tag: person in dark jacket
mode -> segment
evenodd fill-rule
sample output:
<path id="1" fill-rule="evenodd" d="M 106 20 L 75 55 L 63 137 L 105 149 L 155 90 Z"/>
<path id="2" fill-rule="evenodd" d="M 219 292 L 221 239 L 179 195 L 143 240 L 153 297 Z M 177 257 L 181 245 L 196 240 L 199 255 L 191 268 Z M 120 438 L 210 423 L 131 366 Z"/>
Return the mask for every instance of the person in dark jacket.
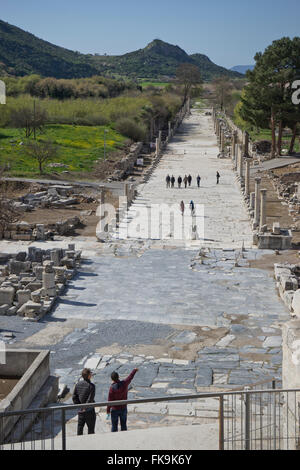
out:
<path id="1" fill-rule="evenodd" d="M 220 177 L 221 177 L 219 172 L 217 171 L 216 175 L 217 183 L 218 185 L 219 183 Z"/>
<path id="2" fill-rule="evenodd" d="M 95 385 L 91 381 L 92 375 L 93 375 L 90 369 L 85 368 L 82 372 L 82 379 L 78 381 L 74 389 L 73 395 L 72 399 L 74 404 L 80 404 L 95 403 Z M 88 429 L 88 434 L 95 434 L 96 415 L 94 407 L 82 407 L 78 412 L 78 419 L 77 436 L 82 435 L 85 424 L 87 425 Z"/>
<path id="3" fill-rule="evenodd" d="M 181 188 L 182 181 L 182 177 L 180 175 L 178 178 L 178 187 Z"/>
<path id="4" fill-rule="evenodd" d="M 171 187 L 174 188 L 175 180 L 174 174 L 173 176 L 172 174 L 171 181 Z"/>
<path id="5" fill-rule="evenodd" d="M 170 184 L 171 178 L 169 174 L 168 174 L 166 178 L 166 187 L 169 188 L 170 188 Z"/>
<path id="6" fill-rule="evenodd" d="M 192 177 L 190 174 L 188 177 L 188 182 L 189 186 L 191 186 L 192 178 Z"/>
<path id="7" fill-rule="evenodd" d="M 200 188 L 201 180 L 201 178 L 199 174 L 197 177 L 197 184 L 198 188 Z"/>
<path id="8" fill-rule="evenodd" d="M 193 217 L 194 213 L 195 207 L 193 200 L 191 200 L 190 203 L 190 208 L 191 214 Z"/>
<path id="9" fill-rule="evenodd" d="M 185 190 L 187 188 L 188 180 L 188 178 L 186 174 L 183 180 L 185 186 Z"/>
<path id="10" fill-rule="evenodd" d="M 128 387 L 135 375 L 138 370 L 136 367 L 125 380 L 120 381 L 119 376 L 117 372 L 112 372 L 111 377 L 113 382 L 110 388 L 108 398 L 108 402 L 127 400 L 128 392 Z M 120 405 L 118 406 L 107 406 L 107 414 L 111 414 L 112 432 L 118 432 L 118 422 L 120 418 L 121 431 L 127 431 L 127 405 Z"/>

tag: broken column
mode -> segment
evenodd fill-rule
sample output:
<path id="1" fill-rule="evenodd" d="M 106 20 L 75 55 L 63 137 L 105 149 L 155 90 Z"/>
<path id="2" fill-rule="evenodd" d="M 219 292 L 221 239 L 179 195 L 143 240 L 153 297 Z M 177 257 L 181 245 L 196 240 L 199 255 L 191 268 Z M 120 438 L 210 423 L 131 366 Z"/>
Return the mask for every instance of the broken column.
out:
<path id="1" fill-rule="evenodd" d="M 265 189 L 261 189 L 260 192 L 260 230 L 263 230 L 263 228 L 266 224 L 266 200 L 267 190 Z"/>
<path id="2" fill-rule="evenodd" d="M 45 240 L 45 228 L 44 224 L 36 224 L 36 240 Z"/>
<path id="3" fill-rule="evenodd" d="M 249 159 L 246 159 L 245 162 L 246 166 L 245 173 L 245 193 L 246 197 L 249 197 L 250 191 L 250 163 Z"/>
<path id="4" fill-rule="evenodd" d="M 244 149 L 243 153 L 245 158 L 249 157 L 249 135 L 247 131 L 245 131 L 244 134 Z"/>
<path id="5" fill-rule="evenodd" d="M 223 127 L 222 126 L 221 133 L 221 153 L 224 153 L 225 149 L 225 131 Z"/>
<path id="6" fill-rule="evenodd" d="M 169 140 L 172 136 L 172 132 L 171 121 L 169 121 L 168 124 L 168 134 Z"/>
<path id="7" fill-rule="evenodd" d="M 50 254 L 50 258 L 52 262 L 53 260 L 54 266 L 58 266 L 60 265 L 61 255 L 61 251 L 58 249 L 54 249 L 56 250 L 51 250 Z"/>
<path id="8" fill-rule="evenodd" d="M 162 132 L 160 129 L 158 138 L 159 140 L 159 149 L 163 148 L 162 147 Z"/>
<path id="9" fill-rule="evenodd" d="M 235 130 L 232 135 L 232 159 L 234 160 L 236 156 L 236 149 L 237 137 L 237 133 Z"/>
<path id="10" fill-rule="evenodd" d="M 43 273 L 43 295 L 46 296 L 50 297 L 54 297 L 56 296 L 55 277 L 55 273 L 53 269 L 53 262 L 51 261 L 45 261 L 43 265 L 44 268 Z"/>
<path id="11" fill-rule="evenodd" d="M 250 210 L 253 211 L 255 210 L 255 192 L 251 192 L 250 195 Z"/>
<path id="12" fill-rule="evenodd" d="M 156 138 L 156 157 L 158 157 L 160 152 L 160 147 L 159 140 L 160 139 Z"/>
<path id="13" fill-rule="evenodd" d="M 259 224 L 260 218 L 260 190 L 261 178 L 257 178 L 259 177 L 255 178 L 255 206 L 254 221 L 254 225 L 255 229 Z"/>
<path id="14" fill-rule="evenodd" d="M 239 149 L 239 165 L 238 172 L 241 179 L 243 179 L 243 158 L 242 151 L 242 147 L 240 144 Z"/>

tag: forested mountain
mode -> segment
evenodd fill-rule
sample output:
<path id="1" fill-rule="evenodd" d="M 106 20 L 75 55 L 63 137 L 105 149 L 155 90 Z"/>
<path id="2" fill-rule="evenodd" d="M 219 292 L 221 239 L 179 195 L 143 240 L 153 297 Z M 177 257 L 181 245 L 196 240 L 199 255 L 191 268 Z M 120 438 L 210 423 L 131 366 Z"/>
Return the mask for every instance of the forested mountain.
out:
<path id="1" fill-rule="evenodd" d="M 213 63 L 207 56 L 200 54 L 188 55 L 182 48 L 167 43 L 157 39 L 153 41 L 144 48 L 133 52 L 118 56 L 104 56 L 79 53 L 54 45 L 16 27 L 0 20 L 0 74 L 22 76 L 32 74 L 38 74 L 45 77 L 68 78 L 90 77 L 94 75 L 127 76 L 133 78 L 148 78 L 157 79 L 162 77 L 169 78 L 174 77 L 177 67 L 182 63 L 191 63 L 199 66 L 204 80 L 209 80 L 215 77 L 225 75 L 232 78 L 241 76 L 238 72 L 230 71 Z"/>

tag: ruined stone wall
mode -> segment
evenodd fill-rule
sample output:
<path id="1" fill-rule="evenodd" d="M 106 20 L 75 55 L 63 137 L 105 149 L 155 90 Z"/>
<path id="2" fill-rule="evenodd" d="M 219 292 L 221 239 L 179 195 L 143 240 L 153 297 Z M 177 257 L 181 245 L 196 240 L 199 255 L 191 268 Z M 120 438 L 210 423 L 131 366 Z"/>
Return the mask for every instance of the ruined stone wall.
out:
<path id="1" fill-rule="evenodd" d="M 282 371 L 283 389 L 300 389 L 300 320 L 292 320 L 283 325 L 283 358 Z M 283 414 L 283 431 L 286 436 L 297 433 L 300 438 L 299 428 L 300 406 L 300 392 L 298 393 L 291 392 L 288 400 L 285 393 L 284 395 Z M 293 450 L 290 445 L 295 440 L 291 438 L 288 449 Z M 284 443 L 284 448 L 287 448 L 287 442 Z"/>

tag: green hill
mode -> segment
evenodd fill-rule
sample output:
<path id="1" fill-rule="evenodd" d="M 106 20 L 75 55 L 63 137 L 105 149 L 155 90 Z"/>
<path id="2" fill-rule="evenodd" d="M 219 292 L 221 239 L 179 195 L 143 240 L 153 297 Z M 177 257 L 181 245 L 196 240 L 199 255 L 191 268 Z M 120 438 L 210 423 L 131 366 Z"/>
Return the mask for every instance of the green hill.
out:
<path id="1" fill-rule="evenodd" d="M 33 35 L 21 29 L 0 20 L 0 70 L 2 73 L 20 76 L 31 74 L 39 74 L 43 76 L 52 76 L 56 78 L 75 78 L 91 76 L 97 73 L 97 70 L 92 67 L 88 62 L 86 55 L 77 53 L 55 45 L 40 39 Z"/>
<path id="2" fill-rule="evenodd" d="M 217 76 L 224 75 L 233 78 L 242 76 L 238 73 L 228 70 L 213 63 L 207 56 L 200 54 L 188 55 L 182 48 L 167 43 L 157 39 L 153 41 L 144 48 L 133 52 L 118 56 L 106 56 L 86 54 L 82 54 L 54 45 L 18 28 L 0 20 L 0 74 L 23 76 L 31 74 L 38 74 L 45 77 L 50 76 L 57 78 L 71 78 L 88 77 L 94 75 L 125 76 L 133 78 L 145 78 L 158 79 L 164 77 L 164 79 L 174 77 L 177 67 L 183 63 L 191 63 L 199 66 L 204 80 L 209 80 Z"/>

